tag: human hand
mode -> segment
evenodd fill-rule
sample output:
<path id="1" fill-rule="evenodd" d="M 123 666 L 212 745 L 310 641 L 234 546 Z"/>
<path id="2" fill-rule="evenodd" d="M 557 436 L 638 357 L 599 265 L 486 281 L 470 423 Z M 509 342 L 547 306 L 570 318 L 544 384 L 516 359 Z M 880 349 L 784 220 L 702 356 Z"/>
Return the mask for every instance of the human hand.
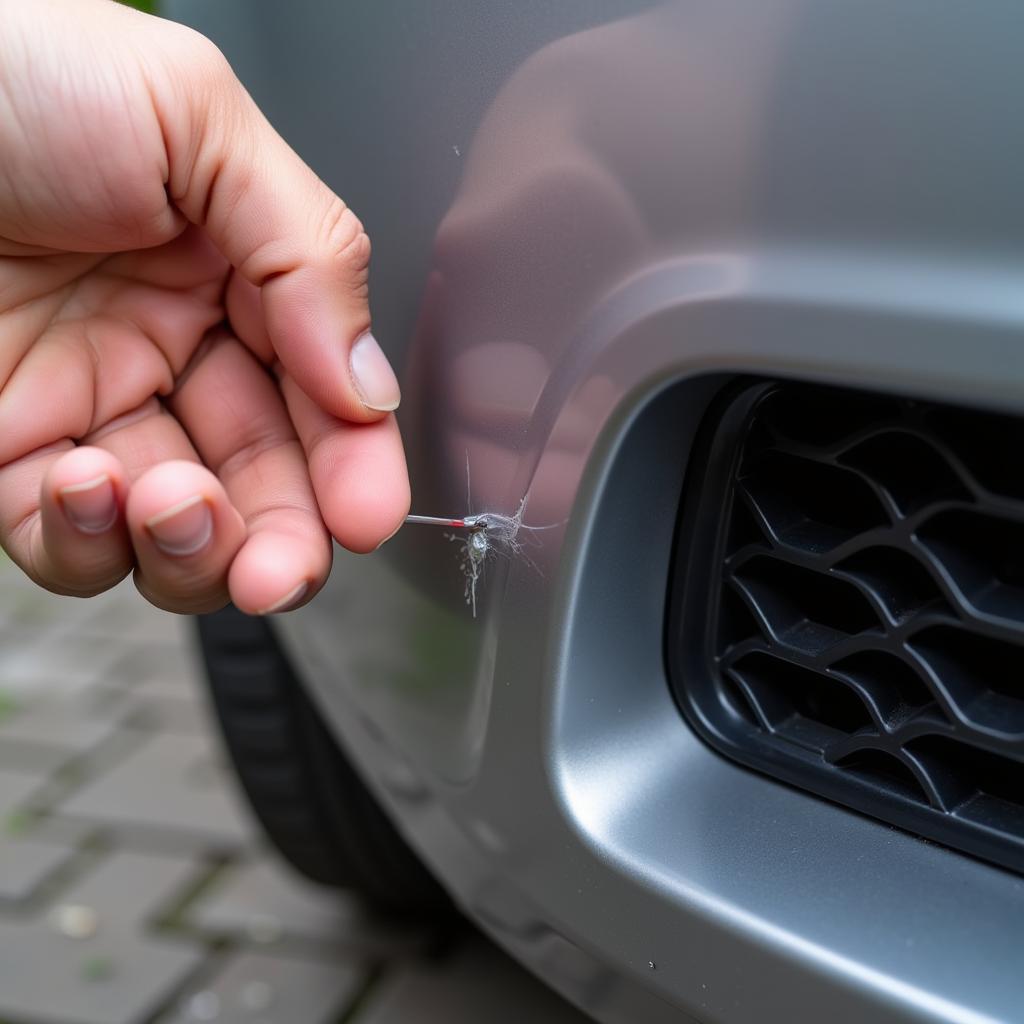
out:
<path id="1" fill-rule="evenodd" d="M 367 286 L 370 243 L 359 221 L 275 133 L 211 42 L 190 30 L 101 0 L 0 0 L 0 452 L 0 545 L 35 582 L 54 592 L 86 596 L 108 589 L 134 568 L 136 586 L 154 605 L 181 613 L 212 610 L 230 599 L 245 612 L 278 611 L 307 601 L 323 583 L 331 567 L 330 534 L 353 551 L 372 551 L 400 525 L 410 502 L 404 457 L 393 410 L 400 400 L 397 380 L 370 332 Z"/>

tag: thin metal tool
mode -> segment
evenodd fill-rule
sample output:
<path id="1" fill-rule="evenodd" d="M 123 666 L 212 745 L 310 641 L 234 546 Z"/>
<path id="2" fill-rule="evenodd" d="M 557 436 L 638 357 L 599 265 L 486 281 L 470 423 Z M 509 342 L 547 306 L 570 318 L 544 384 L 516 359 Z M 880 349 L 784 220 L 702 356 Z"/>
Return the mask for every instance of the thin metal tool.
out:
<path id="1" fill-rule="evenodd" d="M 474 515 L 461 518 L 452 518 L 409 514 L 405 519 L 405 524 L 414 524 L 436 526 L 451 528 L 481 529 L 487 526 L 487 515 Z"/>
<path id="2" fill-rule="evenodd" d="M 437 526 L 452 528 L 462 528 L 466 526 L 465 520 L 461 519 L 409 514 L 405 519 L 405 524 L 413 524 Z"/>

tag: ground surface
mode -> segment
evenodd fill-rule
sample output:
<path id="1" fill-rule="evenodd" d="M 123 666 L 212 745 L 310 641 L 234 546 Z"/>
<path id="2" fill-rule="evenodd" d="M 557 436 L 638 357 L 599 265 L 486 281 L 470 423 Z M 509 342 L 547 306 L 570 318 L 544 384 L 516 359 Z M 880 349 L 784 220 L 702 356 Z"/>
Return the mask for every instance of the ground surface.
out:
<path id="1" fill-rule="evenodd" d="M 351 896 L 313 888 L 290 873 L 265 849 L 223 766 L 189 643 L 188 622 L 148 608 L 128 584 L 92 601 L 55 598 L 38 591 L 0 556 L 0 1024 L 136 1024 L 208 1021 L 255 1024 L 584 1024 L 581 1018 L 489 945 L 467 934 L 396 926 L 370 916 Z"/>

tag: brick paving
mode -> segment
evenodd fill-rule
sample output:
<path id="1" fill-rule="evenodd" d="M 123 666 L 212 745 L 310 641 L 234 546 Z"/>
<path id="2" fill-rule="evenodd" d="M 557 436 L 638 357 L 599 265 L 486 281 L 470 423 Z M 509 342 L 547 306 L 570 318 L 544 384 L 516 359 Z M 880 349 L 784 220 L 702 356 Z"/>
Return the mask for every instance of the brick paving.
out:
<path id="1" fill-rule="evenodd" d="M 0 1024 L 394 1024 L 583 1024 L 585 1020 L 494 948 L 470 932 L 397 925 L 374 916 L 351 893 L 322 890 L 293 874 L 267 847 L 239 797 L 211 724 L 186 621 L 149 608 L 127 583 L 90 602 L 54 597 L 34 589 L 0 554 Z"/>

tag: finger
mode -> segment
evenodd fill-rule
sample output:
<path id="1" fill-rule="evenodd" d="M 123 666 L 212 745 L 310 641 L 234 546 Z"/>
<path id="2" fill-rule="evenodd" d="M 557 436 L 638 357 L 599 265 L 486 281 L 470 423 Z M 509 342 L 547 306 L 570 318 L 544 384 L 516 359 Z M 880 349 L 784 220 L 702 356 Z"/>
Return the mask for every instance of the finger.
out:
<path id="1" fill-rule="evenodd" d="M 217 474 L 247 527 L 247 539 L 231 566 L 228 581 L 232 601 L 243 611 L 260 614 L 290 609 L 309 600 L 322 585 L 330 569 L 331 548 L 310 483 L 305 457 L 274 381 L 237 340 L 224 331 L 211 338 L 169 404 L 189 434 L 205 464 Z"/>
<path id="2" fill-rule="evenodd" d="M 73 300 L 67 298 L 60 317 L 51 309 L 52 322 L 28 323 L 21 310 L 3 316 L 0 366 L 0 463 L 5 463 L 64 438 L 80 438 L 136 408 L 150 395 L 167 393 L 210 326 L 224 318 L 221 296 L 227 272 L 226 263 L 207 240 L 204 246 L 196 242 L 201 233 L 194 230 L 158 250 L 116 257 L 76 286 Z"/>
<path id="3" fill-rule="evenodd" d="M 261 291 L 261 304 L 267 329 L 277 355 L 302 389 L 332 415 L 355 422 L 374 422 L 399 405 L 398 380 L 370 331 L 367 281 L 371 246 L 359 220 L 277 134 L 242 87 L 217 49 L 200 37 L 174 36 L 168 43 L 172 58 L 152 83 L 152 93 L 167 149 L 170 196 L 191 221 L 204 227 L 232 265 Z"/>
<path id="4" fill-rule="evenodd" d="M 345 547 L 355 552 L 369 552 L 378 547 L 398 530 L 409 510 L 410 492 L 404 454 L 397 424 L 393 415 L 373 424 L 352 424 L 331 416 L 313 402 L 287 374 L 280 383 L 289 412 L 306 454 L 310 475 L 322 517 L 332 535 Z"/>
<path id="5" fill-rule="evenodd" d="M 232 560 L 245 539 L 245 526 L 217 478 L 208 470 L 191 462 L 175 461 L 159 464 L 142 475 L 132 486 L 127 500 L 126 517 L 137 560 L 136 587 L 151 603 L 166 610 L 183 613 L 205 613 L 222 607 L 228 602 L 227 573 Z"/>
<path id="6" fill-rule="evenodd" d="M 106 425 L 87 440 L 119 457 L 131 486 L 125 514 L 134 551 L 136 587 L 151 603 L 163 609 L 185 613 L 200 613 L 222 607 L 227 601 L 226 575 L 232 558 L 244 539 L 244 526 L 216 478 L 199 464 L 199 457 L 182 426 L 157 399 L 150 399 L 135 411 Z"/>
<path id="7" fill-rule="evenodd" d="M 128 489 L 123 468 L 115 457 L 97 448 L 74 448 L 69 442 L 41 455 L 20 460 L 0 470 L 0 506 L 4 511 L 1 529 L 4 548 L 36 583 L 56 593 L 86 597 L 105 591 L 125 577 L 133 565 L 133 553 L 124 524 L 123 511 Z"/>
<path id="8" fill-rule="evenodd" d="M 233 332 L 256 357 L 266 366 L 270 366 L 276 359 L 272 343 L 266 329 L 260 289 L 235 270 L 229 277 L 224 300 L 229 323 Z"/>
<path id="9" fill-rule="evenodd" d="M 182 426 L 157 398 L 150 398 L 134 410 L 107 423 L 83 438 L 82 443 L 99 447 L 115 456 L 122 463 L 129 483 L 134 482 L 145 472 L 163 462 L 173 460 L 184 460 L 199 463 L 199 456 Z"/>

